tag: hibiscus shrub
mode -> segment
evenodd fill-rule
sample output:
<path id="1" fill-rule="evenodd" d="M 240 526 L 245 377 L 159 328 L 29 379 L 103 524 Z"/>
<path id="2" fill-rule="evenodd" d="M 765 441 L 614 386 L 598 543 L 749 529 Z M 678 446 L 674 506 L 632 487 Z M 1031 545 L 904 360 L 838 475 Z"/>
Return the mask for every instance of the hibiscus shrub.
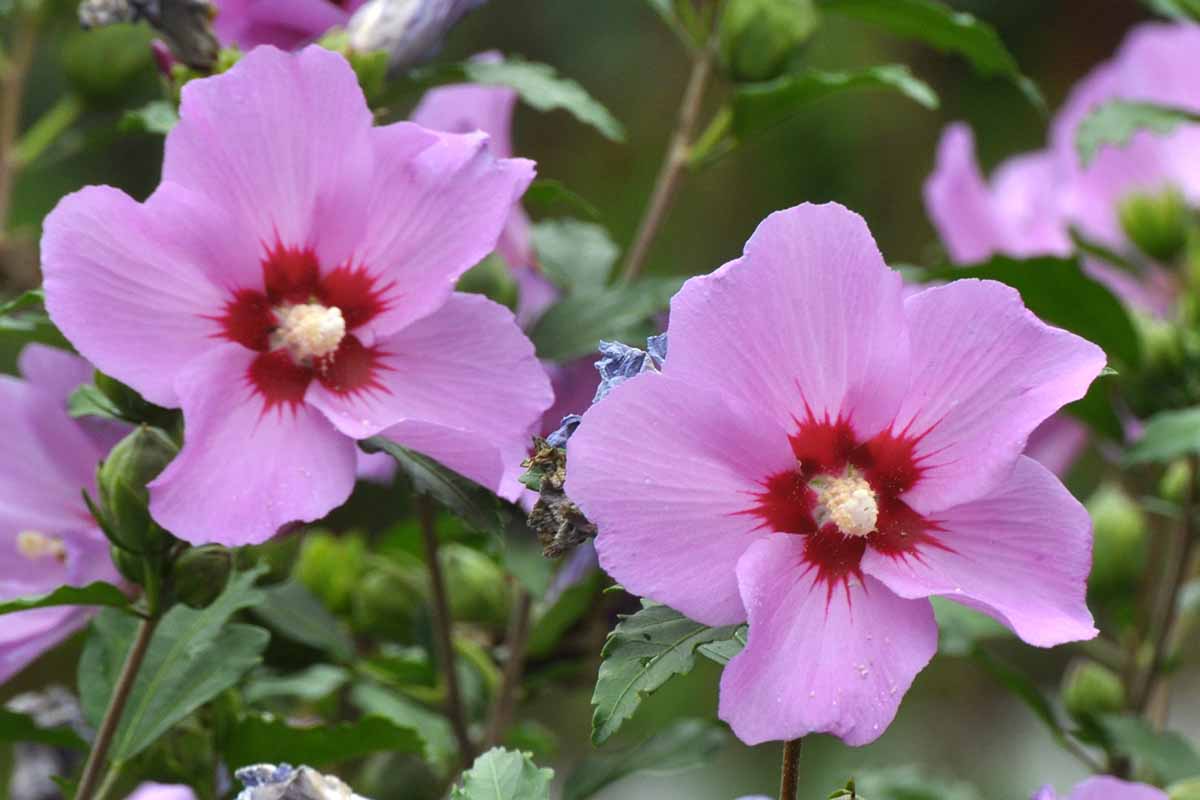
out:
<path id="1" fill-rule="evenodd" d="M 1041 4 L 969 4 L 993 12 L 1005 31 L 941 0 L 651 0 L 634 4 L 461 0 L 11 0 L 0 4 L 0 432 L 0 795 L 15 800 L 434 800 L 585 800 L 592 797 L 774 798 L 1176 800 L 1200 797 L 1194 701 L 1200 413 L 1200 5 L 1154 0 L 1088 29 Z M 1123 37 L 1114 56 L 1084 74 L 1051 116 L 1044 147 L 1006 159 L 985 178 L 972 129 L 992 148 L 993 103 L 1036 127 L 1049 104 L 1005 43 L 1036 26 L 1095 55 Z M 945 58 L 917 62 L 979 96 L 972 126 L 948 118 L 939 144 L 927 136 L 938 90 L 903 63 L 825 66 L 830 54 L 928 46 Z M 639 80 L 621 88 L 597 70 L 590 25 L 622 33 Z M 633 174 L 647 126 L 671 127 L 653 182 Z M 879 174 L 841 139 L 873 136 L 900 180 Z M 821 175 L 772 197 L 762 164 Z M 910 230 L 921 183 L 937 246 Z M 645 98 L 615 114 L 585 87 Z M 684 87 L 656 88 L 666 63 L 690 70 Z M 829 109 L 868 104 L 875 131 Z M 515 136 L 526 109 L 567 113 L 527 118 L 544 136 Z M 563 69 L 506 51 L 535 47 Z M 678 221 L 682 198 L 705 214 Z M 900 263 L 905 237 L 924 255 Z"/>

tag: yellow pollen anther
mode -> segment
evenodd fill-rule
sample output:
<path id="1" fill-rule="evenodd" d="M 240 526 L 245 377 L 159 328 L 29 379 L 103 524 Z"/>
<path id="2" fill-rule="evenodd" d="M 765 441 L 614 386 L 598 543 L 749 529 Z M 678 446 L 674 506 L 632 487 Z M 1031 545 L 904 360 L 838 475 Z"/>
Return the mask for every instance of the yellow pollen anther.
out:
<path id="1" fill-rule="evenodd" d="M 38 531 L 27 530 L 19 532 L 16 539 L 17 550 L 20 554 L 30 560 L 38 560 L 43 558 L 50 557 L 60 562 L 65 562 L 67 553 L 65 547 L 60 538 L 49 536 Z"/>
<path id="2" fill-rule="evenodd" d="M 329 307 L 314 303 L 285 306 L 275 311 L 280 324 L 275 333 L 275 346 L 286 347 L 295 359 L 302 360 L 321 358 L 336 351 L 345 335 L 346 327 L 341 308 Z"/>
<path id="3" fill-rule="evenodd" d="M 845 536 L 865 536 L 875 531 L 879 514 L 878 502 L 871 486 L 852 466 L 842 477 L 821 476 L 809 483 L 817 494 L 818 504 L 815 510 L 818 526 L 832 521 Z"/>

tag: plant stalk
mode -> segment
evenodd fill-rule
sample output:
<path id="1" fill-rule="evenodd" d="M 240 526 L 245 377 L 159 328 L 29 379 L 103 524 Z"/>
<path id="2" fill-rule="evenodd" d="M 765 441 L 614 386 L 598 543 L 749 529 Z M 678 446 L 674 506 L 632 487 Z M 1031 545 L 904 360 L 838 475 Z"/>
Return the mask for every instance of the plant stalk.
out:
<path id="1" fill-rule="evenodd" d="M 25 86 L 35 47 L 37 28 L 37 18 L 31 14 L 15 12 L 13 26 L 14 30 L 11 54 L 0 72 L 0 242 L 4 239 L 8 226 L 12 195 L 19 164 L 17 146 Z"/>
<path id="2" fill-rule="evenodd" d="M 636 279 L 644 267 L 650 249 L 665 218 L 671 207 L 683 173 L 689 162 L 691 147 L 706 90 L 712 74 L 716 48 L 710 43 L 694 52 L 691 73 L 680 105 L 677 122 L 653 189 L 649 203 L 640 222 L 622 271 L 620 281 L 627 284 Z"/>
<path id="3" fill-rule="evenodd" d="M 781 766 L 781 778 L 779 800 L 796 800 L 798 788 L 798 771 L 802 739 L 797 739 L 784 742 Z"/>
<path id="4" fill-rule="evenodd" d="M 110 748 L 138 674 L 147 652 L 160 617 L 156 613 L 143 618 L 139 625 L 134 642 L 127 656 L 93 746 L 86 762 L 75 800 L 96 800 L 100 795 L 96 791 Z"/>
<path id="5" fill-rule="evenodd" d="M 500 688 L 497 694 L 485 740 L 485 748 L 499 745 L 509 725 L 516 702 L 516 696 L 524 669 L 532 612 L 532 596 L 520 586 L 516 604 L 511 615 L 506 636 L 508 653 Z"/>
<path id="6" fill-rule="evenodd" d="M 439 546 L 435 521 L 435 508 L 432 500 L 426 496 L 421 496 L 416 501 L 433 595 L 433 619 L 436 645 L 445 676 L 447 690 L 446 711 L 459 747 L 462 763 L 467 766 L 473 761 L 475 753 L 468 729 L 455 662 L 451 631 L 452 621 L 444 577 L 438 556 Z"/>

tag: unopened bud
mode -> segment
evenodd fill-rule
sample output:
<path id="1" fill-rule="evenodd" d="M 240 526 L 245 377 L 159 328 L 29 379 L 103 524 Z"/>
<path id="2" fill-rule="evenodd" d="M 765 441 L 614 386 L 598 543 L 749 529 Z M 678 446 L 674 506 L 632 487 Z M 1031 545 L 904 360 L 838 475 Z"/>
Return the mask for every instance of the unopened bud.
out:
<path id="1" fill-rule="evenodd" d="M 178 448 L 173 440 L 159 429 L 141 425 L 118 443 L 98 469 L 97 480 L 105 529 L 113 536 L 117 545 L 135 553 L 146 554 L 162 550 L 166 543 L 164 532 L 151 518 L 148 507 L 149 499 L 147 484 L 159 475 L 178 453 Z"/>
<path id="2" fill-rule="evenodd" d="M 1122 227 L 1129 239 L 1142 253 L 1159 262 L 1169 264 L 1175 261 L 1183 252 L 1187 243 L 1191 214 L 1185 197 L 1176 189 L 1172 187 L 1154 194 L 1133 193 L 1120 201 L 1118 208 L 1118 216 Z"/>
<path id="3" fill-rule="evenodd" d="M 207 607 L 219 596 L 226 586 L 233 564 L 233 554 L 223 547 L 215 545 L 187 549 L 175 562 L 172 575 L 175 596 L 186 605 L 197 609 Z"/>
<path id="4" fill-rule="evenodd" d="M 306 535 L 295 568 L 295 576 L 331 610 L 339 614 L 350 610 L 352 598 L 360 582 L 365 568 L 366 546 L 361 536 L 349 534 L 338 537 L 326 532 L 313 532 Z"/>
<path id="5" fill-rule="evenodd" d="M 511 601 L 511 589 L 504 571 L 486 555 L 464 545 L 450 544 L 440 550 L 439 555 L 446 582 L 452 615 L 456 620 L 487 625 L 503 626 L 508 618 Z"/>
<path id="6" fill-rule="evenodd" d="M 1145 548 L 1146 525 L 1140 508 L 1125 492 L 1115 485 L 1105 485 L 1096 491 L 1086 504 L 1094 524 L 1093 566 L 1090 582 L 1093 587 L 1108 589 L 1123 586 L 1136 581 L 1141 574 L 1146 559 Z"/>
<path id="7" fill-rule="evenodd" d="M 1064 677 L 1062 692 L 1062 698 L 1065 709 L 1074 719 L 1085 719 L 1108 713 L 1119 712 L 1125 705 L 1125 691 L 1120 677 L 1107 667 L 1090 660 L 1080 660 L 1071 664 Z"/>
<path id="8" fill-rule="evenodd" d="M 1187 500 L 1192 475 L 1191 464 L 1186 460 L 1181 459 L 1171 463 L 1164 472 L 1159 484 L 1159 493 L 1162 498 L 1174 502 L 1182 503 Z"/>
<path id="9" fill-rule="evenodd" d="M 99 109 L 116 109 L 128 102 L 128 95 L 154 87 L 151 68 L 152 57 L 150 46 L 151 32 L 141 26 L 119 25 L 90 31 L 76 31 L 67 36 L 61 51 L 64 73 L 73 90 L 91 107 Z"/>
<path id="10" fill-rule="evenodd" d="M 352 597 L 352 616 L 355 629 L 360 632 L 374 634 L 398 641 L 407 641 L 412 637 L 415 623 L 428 603 L 428 581 L 423 566 L 413 558 L 413 563 L 392 562 L 378 569 L 369 569 L 359 584 Z"/>
<path id="11" fill-rule="evenodd" d="M 733 79 L 740 82 L 769 80 L 782 73 L 793 56 L 815 31 L 819 23 L 819 15 L 813 0 L 729 0 L 725 5 L 720 24 L 719 48 L 722 61 Z"/>

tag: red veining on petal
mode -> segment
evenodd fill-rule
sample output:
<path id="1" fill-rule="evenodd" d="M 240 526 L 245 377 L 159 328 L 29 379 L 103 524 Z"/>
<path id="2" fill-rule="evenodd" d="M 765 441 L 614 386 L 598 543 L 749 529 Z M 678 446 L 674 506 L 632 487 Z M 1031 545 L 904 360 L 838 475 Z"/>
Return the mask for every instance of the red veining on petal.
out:
<path id="1" fill-rule="evenodd" d="M 264 285 L 268 297 L 273 305 L 284 303 L 297 304 L 306 303 L 318 295 L 318 286 L 320 278 L 320 269 L 316 254 L 311 248 L 294 248 L 278 243 L 269 249 L 262 261 Z"/>
<path id="2" fill-rule="evenodd" d="M 378 378 L 378 372 L 392 369 L 382 363 L 380 352 L 375 348 L 367 348 L 354 335 L 346 335 L 338 349 L 331 358 L 324 359 L 317 365 L 317 378 L 327 388 L 339 394 L 347 395 L 373 391 L 388 391 Z"/>
<path id="3" fill-rule="evenodd" d="M 806 405 L 804 417 L 796 417 L 796 432 L 788 437 L 796 460 L 795 467 L 764 477 L 754 505 L 741 513 L 758 517 L 760 530 L 805 536 L 804 561 L 817 580 L 826 584 L 830 595 L 838 584 L 848 588 L 852 578 L 862 582 L 861 560 L 868 547 L 895 558 L 919 558 L 922 547 L 948 548 L 934 535 L 941 528 L 906 505 L 901 496 L 917 484 L 923 472 L 922 457 L 915 452 L 921 438 L 888 429 L 865 441 L 860 441 L 849 417 L 817 419 Z M 831 523 L 819 528 L 814 516 L 820 499 L 810 483 L 821 475 L 837 478 L 847 474 L 859 474 L 871 487 L 879 510 L 875 530 L 863 536 L 848 536 Z"/>
<path id="4" fill-rule="evenodd" d="M 323 305 L 340 307 L 348 330 L 354 330 L 389 308 L 391 303 L 384 296 L 395 284 L 378 286 L 375 278 L 363 267 L 340 266 L 321 279 L 317 296 Z"/>
<path id="5" fill-rule="evenodd" d="M 264 399 L 264 413 L 273 409 L 286 406 L 293 410 L 303 402 L 304 396 L 313 376 L 310 368 L 295 363 L 286 351 L 278 350 L 257 356 L 251 364 L 247 376 L 251 385 Z"/>
<path id="6" fill-rule="evenodd" d="M 249 289 L 235 291 L 233 298 L 227 302 L 224 314 L 216 319 L 222 326 L 223 330 L 219 335 L 253 350 L 264 352 L 269 349 L 270 334 L 277 322 L 267 297 L 260 292 Z"/>

